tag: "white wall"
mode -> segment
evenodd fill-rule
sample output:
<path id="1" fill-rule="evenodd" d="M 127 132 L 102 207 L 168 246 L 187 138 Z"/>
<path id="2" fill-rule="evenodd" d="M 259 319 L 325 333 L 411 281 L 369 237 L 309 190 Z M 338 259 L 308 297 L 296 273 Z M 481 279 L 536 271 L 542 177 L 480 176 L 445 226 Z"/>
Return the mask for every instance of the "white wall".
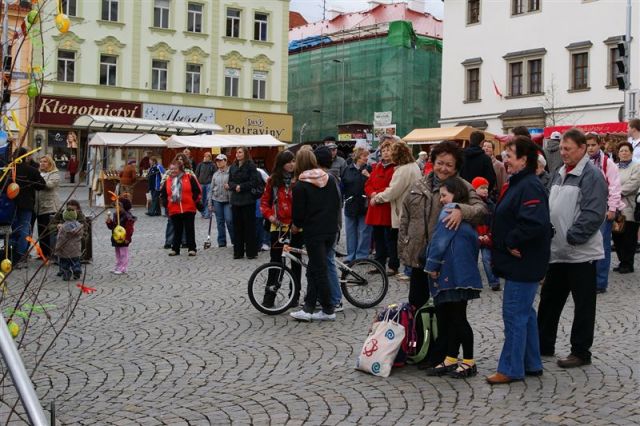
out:
<path id="1" fill-rule="evenodd" d="M 543 58 L 543 87 L 549 96 L 552 77 L 555 85 L 555 107 L 569 107 L 559 114 L 560 124 L 618 121 L 618 108 L 623 102 L 623 92 L 613 88 L 607 88 L 609 64 L 608 46 L 603 43 L 606 38 L 625 34 L 626 1 L 622 0 L 541 0 L 541 11 L 512 17 L 510 2 L 506 0 L 491 1 L 481 0 L 480 24 L 467 25 L 467 0 L 445 1 L 441 120 L 442 126 L 451 126 L 461 121 L 483 118 L 489 122 L 489 131 L 502 133 L 502 121 L 496 117 L 507 110 L 537 107 L 550 108 L 550 102 L 544 95 L 501 100 L 494 92 L 492 79 L 506 97 L 508 93 L 508 68 L 503 56 L 510 52 L 541 48 L 548 51 Z M 571 70 L 571 54 L 564 46 L 588 40 L 594 44 L 589 51 L 589 91 L 569 93 Z M 478 56 L 483 59 L 480 71 L 480 102 L 465 104 L 465 69 L 461 62 Z M 633 0 L 634 10 L 632 54 L 632 83 L 636 88 L 640 87 L 638 39 L 640 39 L 640 0 Z"/>

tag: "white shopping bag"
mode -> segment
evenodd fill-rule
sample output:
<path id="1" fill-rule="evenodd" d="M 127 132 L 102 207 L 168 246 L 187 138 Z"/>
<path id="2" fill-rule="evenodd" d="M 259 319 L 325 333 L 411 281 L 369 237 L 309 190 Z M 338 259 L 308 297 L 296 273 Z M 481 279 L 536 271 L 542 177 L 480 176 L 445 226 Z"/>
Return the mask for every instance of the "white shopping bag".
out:
<path id="1" fill-rule="evenodd" d="M 385 377 L 389 376 L 396 356 L 400 348 L 405 335 L 405 328 L 397 322 L 399 310 L 393 318 L 389 318 L 389 310 L 383 320 L 373 324 L 372 329 L 364 344 L 356 362 L 356 369 L 370 373 L 377 376 Z"/>

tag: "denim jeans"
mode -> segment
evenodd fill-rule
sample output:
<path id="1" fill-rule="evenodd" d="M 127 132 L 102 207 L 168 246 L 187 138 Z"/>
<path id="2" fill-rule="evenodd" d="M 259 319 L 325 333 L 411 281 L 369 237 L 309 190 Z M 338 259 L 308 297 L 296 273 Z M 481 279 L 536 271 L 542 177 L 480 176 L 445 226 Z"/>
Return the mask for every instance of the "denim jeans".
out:
<path id="1" fill-rule="evenodd" d="M 72 274 L 79 275 L 81 274 L 81 268 L 80 257 L 74 258 L 59 258 L 59 269 L 62 274 L 63 278 L 67 280 L 71 278 Z"/>
<path id="2" fill-rule="evenodd" d="M 597 281 L 597 289 L 607 289 L 610 265 L 611 261 L 611 250 L 612 228 L 613 221 L 605 220 L 600 229 L 603 238 L 604 254 L 604 259 L 596 260 L 596 269 L 597 273 L 596 277 Z"/>
<path id="3" fill-rule="evenodd" d="M 397 252 L 397 245 L 398 229 L 394 229 L 390 227 L 382 226 L 373 226 L 373 236 L 375 243 L 375 249 L 376 251 L 375 260 L 379 262 L 383 267 L 387 264 L 387 259 L 389 269 L 397 271 L 400 265 Z"/>
<path id="4" fill-rule="evenodd" d="M 345 259 L 346 262 L 350 262 L 357 259 L 364 259 L 368 258 L 371 244 L 372 227 L 365 224 L 365 216 L 359 216 L 351 217 L 345 215 L 345 228 L 347 244 L 347 255 Z"/>
<path id="5" fill-rule="evenodd" d="M 336 306 L 341 302 L 342 298 L 342 294 L 341 289 L 340 282 L 335 261 L 335 242 L 331 247 L 327 249 L 327 271 L 329 284 L 330 302 L 334 305 L 332 306 Z"/>
<path id="6" fill-rule="evenodd" d="M 231 206 L 229 202 L 220 202 L 214 200 L 213 204 L 216 220 L 218 236 L 217 238 L 218 246 L 223 247 L 227 245 L 226 233 L 227 229 L 233 245 L 233 235 L 234 233 Z M 226 231 L 225 228 L 225 223 L 226 225 Z"/>
<path id="7" fill-rule="evenodd" d="M 210 211 L 206 208 L 206 202 L 210 188 L 211 184 L 201 184 L 202 192 L 202 196 L 201 200 L 203 201 L 203 205 L 205 205 L 205 207 L 202 211 L 201 214 L 203 218 L 210 218 Z"/>
<path id="8" fill-rule="evenodd" d="M 495 287 L 500 285 L 499 278 L 494 275 L 492 271 L 491 262 L 492 259 L 491 254 L 491 249 L 483 246 L 480 250 L 482 261 L 483 266 L 487 279 L 488 283 L 490 287 Z"/>
<path id="9" fill-rule="evenodd" d="M 13 250 L 12 259 L 13 263 L 19 262 L 25 254 L 28 247 L 28 243 L 25 238 L 31 234 L 31 220 L 33 213 L 31 210 L 17 208 L 12 224 L 12 231 L 10 239 L 10 243 Z"/>
<path id="10" fill-rule="evenodd" d="M 521 282 L 506 280 L 505 282 L 503 298 L 503 317 L 505 338 L 498 366 L 497 371 L 513 379 L 523 379 L 526 371 L 541 371 L 543 367 L 541 359 L 536 311 L 533 305 L 539 282 Z"/>

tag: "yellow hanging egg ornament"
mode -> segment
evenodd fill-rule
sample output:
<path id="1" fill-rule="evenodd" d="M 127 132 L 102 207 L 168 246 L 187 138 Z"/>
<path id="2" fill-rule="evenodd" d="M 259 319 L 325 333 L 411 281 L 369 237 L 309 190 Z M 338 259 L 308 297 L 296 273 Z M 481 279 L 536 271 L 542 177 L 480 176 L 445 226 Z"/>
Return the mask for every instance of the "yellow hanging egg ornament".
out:
<path id="1" fill-rule="evenodd" d="M 112 235 L 115 242 L 119 244 L 125 242 L 126 236 L 126 231 L 124 227 L 120 226 L 116 226 L 113 230 Z"/>
<path id="2" fill-rule="evenodd" d="M 8 259 L 4 258 L 0 263 L 0 269 L 4 274 L 8 274 L 12 269 L 12 262 Z"/>
<path id="3" fill-rule="evenodd" d="M 12 337 L 15 338 L 17 337 L 20 331 L 20 328 L 18 324 L 13 321 L 9 321 L 7 325 L 7 326 Z"/>
<path id="4" fill-rule="evenodd" d="M 55 24 L 60 33 L 67 33 L 70 27 L 70 20 L 67 15 L 61 13 L 55 16 Z"/>

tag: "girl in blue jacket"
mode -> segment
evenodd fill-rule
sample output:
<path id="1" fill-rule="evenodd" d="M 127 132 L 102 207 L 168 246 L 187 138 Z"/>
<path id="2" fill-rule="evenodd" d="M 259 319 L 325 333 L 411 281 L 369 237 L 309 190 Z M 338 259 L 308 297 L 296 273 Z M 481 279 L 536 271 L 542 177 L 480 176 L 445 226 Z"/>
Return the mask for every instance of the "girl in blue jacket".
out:
<path id="1" fill-rule="evenodd" d="M 462 378 L 477 375 L 477 370 L 473 353 L 473 332 L 466 315 L 468 301 L 479 297 L 482 283 L 477 263 L 479 247 L 477 233 L 472 225 L 463 221 L 457 229 L 448 229 L 442 221 L 451 210 L 457 208 L 457 203 L 468 203 L 469 193 L 463 181 L 455 176 L 442 182 L 440 189 L 440 201 L 444 206 L 436 229 L 427 249 L 425 271 L 430 276 L 429 287 L 436 309 L 438 323 L 444 325 L 444 336 L 440 336 L 444 341 L 447 356 L 443 362 L 427 370 L 427 375 L 436 376 L 447 374 L 455 378 Z M 462 362 L 458 363 L 459 348 L 462 344 L 463 354 Z"/>

